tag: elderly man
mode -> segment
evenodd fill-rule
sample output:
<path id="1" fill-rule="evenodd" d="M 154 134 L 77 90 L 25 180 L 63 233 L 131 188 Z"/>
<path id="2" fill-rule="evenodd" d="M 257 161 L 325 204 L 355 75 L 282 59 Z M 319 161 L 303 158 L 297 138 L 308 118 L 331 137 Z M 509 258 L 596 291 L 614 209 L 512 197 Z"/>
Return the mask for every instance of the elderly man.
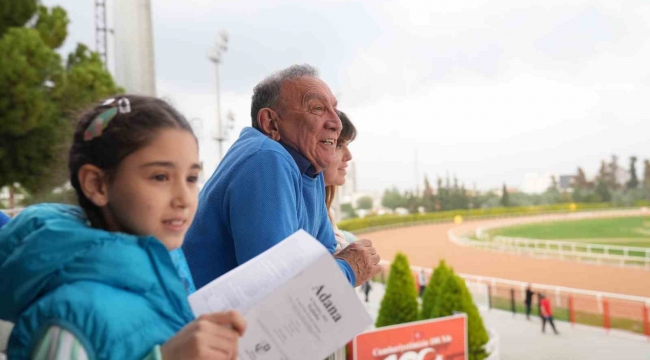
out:
<path id="1" fill-rule="evenodd" d="M 336 160 L 335 153 L 337 139 L 341 130 L 341 123 L 336 112 L 337 101 L 326 84 L 318 78 L 317 70 L 307 65 L 294 65 L 265 79 L 255 87 L 251 107 L 252 127 L 244 129 L 201 192 L 199 207 L 194 222 L 187 234 L 183 247 L 195 284 L 198 288 L 270 248 L 299 229 L 306 230 L 333 253 L 336 246 L 336 240 L 325 208 L 323 170 Z M 379 257 L 369 240 L 361 240 L 335 254 L 336 260 L 350 282 L 355 286 L 362 284 L 380 270 Z"/>

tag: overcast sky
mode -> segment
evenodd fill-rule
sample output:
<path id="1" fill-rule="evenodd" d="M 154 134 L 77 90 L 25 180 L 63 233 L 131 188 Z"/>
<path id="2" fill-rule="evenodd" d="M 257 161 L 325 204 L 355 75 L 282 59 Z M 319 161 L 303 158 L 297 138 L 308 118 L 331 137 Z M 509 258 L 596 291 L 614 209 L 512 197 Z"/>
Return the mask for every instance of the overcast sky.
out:
<path id="1" fill-rule="evenodd" d="M 152 0 L 158 96 L 168 98 L 189 118 L 203 120 L 201 150 L 209 176 L 215 165 L 216 145 L 207 136 L 214 133 L 216 106 L 214 65 L 206 59 L 219 30 L 224 29 L 230 34 L 230 43 L 221 68 L 222 114 L 231 109 L 237 119 L 228 147 L 243 127 L 250 124 L 250 99 L 254 85 L 272 72 L 296 63 L 314 64 L 339 100 L 339 108 L 348 113 L 360 133 L 351 147 L 358 169 L 358 189 L 379 190 L 395 185 L 404 190 L 415 188 L 417 151 L 419 177 L 455 175 L 469 187 L 484 189 L 498 187 L 505 182 L 510 186 L 520 186 L 526 173 L 574 173 L 578 165 L 592 175 L 598 170 L 600 160 L 617 153 L 625 167 L 631 154 L 643 159 L 650 157 L 650 1 L 582 1 L 578 0 L 508 1 L 345 1 L 235 0 L 203 1 Z M 68 39 L 61 52 L 68 52 L 79 41 L 95 47 L 93 1 L 45 0 L 45 5 L 61 4 L 68 12 L 71 20 Z"/>

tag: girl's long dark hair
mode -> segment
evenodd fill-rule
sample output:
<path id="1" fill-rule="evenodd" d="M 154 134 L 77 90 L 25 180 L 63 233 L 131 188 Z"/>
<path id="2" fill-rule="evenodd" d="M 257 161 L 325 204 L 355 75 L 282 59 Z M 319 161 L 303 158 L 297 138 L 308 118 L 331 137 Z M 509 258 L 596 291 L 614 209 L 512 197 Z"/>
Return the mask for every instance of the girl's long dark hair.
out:
<path id="1" fill-rule="evenodd" d="M 78 173 L 81 167 L 86 164 L 91 164 L 103 170 L 107 175 L 109 180 L 115 173 L 119 165 L 126 157 L 149 144 L 155 137 L 160 129 L 167 128 L 181 129 L 189 132 L 194 135 L 190 124 L 182 115 L 166 102 L 160 99 L 146 96 L 130 95 L 115 96 L 115 102 L 125 97 L 130 102 L 130 113 L 118 113 L 108 124 L 101 134 L 91 140 L 85 141 L 84 134 L 90 123 L 100 114 L 110 108 L 108 106 L 98 105 L 88 109 L 82 113 L 77 124 L 69 154 L 69 165 L 70 181 L 76 193 L 79 204 L 85 211 L 93 227 L 100 228 L 106 228 L 106 223 L 99 208 L 84 195 L 79 182 Z"/>

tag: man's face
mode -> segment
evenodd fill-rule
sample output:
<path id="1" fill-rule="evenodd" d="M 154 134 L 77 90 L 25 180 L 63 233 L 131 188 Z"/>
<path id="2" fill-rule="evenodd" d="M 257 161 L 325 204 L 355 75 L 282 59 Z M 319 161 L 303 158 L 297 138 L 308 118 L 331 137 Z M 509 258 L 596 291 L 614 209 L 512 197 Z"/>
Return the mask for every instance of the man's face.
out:
<path id="1" fill-rule="evenodd" d="M 281 141 L 297 150 L 310 161 L 315 168 L 316 172 L 320 172 L 336 161 L 336 144 L 342 127 L 341 122 L 336 113 L 337 101 L 326 84 L 318 78 L 312 77 L 302 77 L 285 83 L 281 91 L 281 96 L 278 115 L 279 115 L 278 125 Z"/>

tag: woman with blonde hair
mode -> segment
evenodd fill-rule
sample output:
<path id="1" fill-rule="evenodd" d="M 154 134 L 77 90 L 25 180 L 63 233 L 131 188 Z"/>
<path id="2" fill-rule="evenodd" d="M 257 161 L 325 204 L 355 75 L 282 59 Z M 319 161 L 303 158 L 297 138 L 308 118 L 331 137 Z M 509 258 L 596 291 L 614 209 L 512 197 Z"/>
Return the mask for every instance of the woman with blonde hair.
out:
<path id="1" fill-rule="evenodd" d="M 338 139 L 336 149 L 337 161 L 331 164 L 328 168 L 324 170 L 324 180 L 326 187 L 326 191 L 325 198 L 326 206 L 329 212 L 329 217 L 333 227 L 337 242 L 337 249 L 342 249 L 350 243 L 357 240 L 353 234 L 339 230 L 336 224 L 331 207 L 336 195 L 337 187 L 345 185 L 348 163 L 353 158 L 348 147 L 349 143 L 353 141 L 356 137 L 357 133 L 356 129 L 345 113 L 338 111 L 337 112 L 342 124 L 342 129 Z"/>

